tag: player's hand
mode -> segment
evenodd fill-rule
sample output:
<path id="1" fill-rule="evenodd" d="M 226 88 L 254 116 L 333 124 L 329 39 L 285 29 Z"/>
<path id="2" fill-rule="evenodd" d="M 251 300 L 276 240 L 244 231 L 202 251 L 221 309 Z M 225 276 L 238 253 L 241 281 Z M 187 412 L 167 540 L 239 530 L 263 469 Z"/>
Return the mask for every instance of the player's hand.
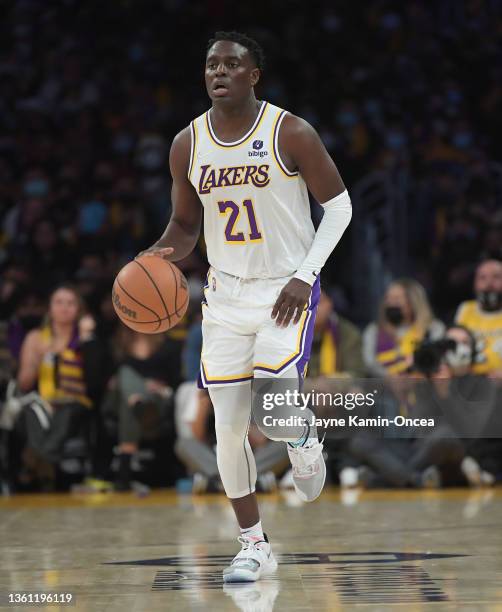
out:
<path id="1" fill-rule="evenodd" d="M 161 247 L 153 246 L 141 252 L 134 259 L 145 256 L 158 256 L 162 258 L 167 259 L 174 251 L 174 249 L 170 247 Z"/>
<path id="2" fill-rule="evenodd" d="M 281 291 L 272 310 L 271 318 L 276 320 L 276 324 L 279 326 L 287 327 L 293 318 L 294 324 L 298 323 L 308 301 L 312 290 L 311 286 L 307 283 L 297 278 L 292 278 L 284 287 Z"/>

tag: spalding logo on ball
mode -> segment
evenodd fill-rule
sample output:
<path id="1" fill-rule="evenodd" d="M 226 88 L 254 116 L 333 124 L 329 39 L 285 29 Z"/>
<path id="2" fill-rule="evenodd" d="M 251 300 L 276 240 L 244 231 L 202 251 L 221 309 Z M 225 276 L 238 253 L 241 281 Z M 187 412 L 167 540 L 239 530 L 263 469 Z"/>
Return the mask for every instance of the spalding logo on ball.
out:
<path id="1" fill-rule="evenodd" d="M 184 315 L 187 309 L 189 300 L 187 282 L 181 271 L 172 263 L 158 256 L 142 256 L 132 261 L 122 268 L 115 279 L 112 291 L 112 300 L 115 311 L 123 323 L 135 331 L 149 334 L 165 332 L 176 325 Z"/>

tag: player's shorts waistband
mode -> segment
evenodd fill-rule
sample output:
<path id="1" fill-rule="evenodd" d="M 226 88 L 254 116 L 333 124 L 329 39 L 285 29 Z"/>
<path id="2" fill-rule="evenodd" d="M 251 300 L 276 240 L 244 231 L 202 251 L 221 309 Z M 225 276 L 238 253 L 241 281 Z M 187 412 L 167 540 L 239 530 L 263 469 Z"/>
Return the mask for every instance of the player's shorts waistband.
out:
<path id="1" fill-rule="evenodd" d="M 214 267 L 210 265 L 209 272 L 213 271 L 219 274 L 229 277 L 229 278 L 237 280 L 242 283 L 249 282 L 261 281 L 286 279 L 291 277 L 294 274 L 294 270 L 291 274 L 285 276 L 275 277 L 241 277 L 221 270 Z"/>

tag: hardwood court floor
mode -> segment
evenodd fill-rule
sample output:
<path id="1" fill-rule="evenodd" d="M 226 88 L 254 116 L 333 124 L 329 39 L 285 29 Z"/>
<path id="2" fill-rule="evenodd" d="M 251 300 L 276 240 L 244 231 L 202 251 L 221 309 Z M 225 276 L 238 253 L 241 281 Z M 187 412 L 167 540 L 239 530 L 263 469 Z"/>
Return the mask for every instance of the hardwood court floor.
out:
<path id="1" fill-rule="evenodd" d="M 287 610 L 291 612 L 348 610 L 357 607 L 368 610 L 502 610 L 502 488 L 491 490 L 454 490 L 435 492 L 395 491 L 353 492 L 342 496 L 336 488 L 325 491 L 319 500 L 309 505 L 298 502 L 294 494 L 261 496 L 262 521 L 281 563 L 277 575 L 254 585 L 222 588 L 221 569 L 237 551 L 236 530 L 230 509 L 223 496 L 179 496 L 171 491 L 158 492 L 141 499 L 128 494 L 14 496 L 0 500 L 1 559 L 0 592 L 19 591 L 70 592 L 76 596 L 76 607 L 6 607 L 13 610 L 70 610 L 103 612 L 212 611 L 240 610 L 266 612 Z"/>

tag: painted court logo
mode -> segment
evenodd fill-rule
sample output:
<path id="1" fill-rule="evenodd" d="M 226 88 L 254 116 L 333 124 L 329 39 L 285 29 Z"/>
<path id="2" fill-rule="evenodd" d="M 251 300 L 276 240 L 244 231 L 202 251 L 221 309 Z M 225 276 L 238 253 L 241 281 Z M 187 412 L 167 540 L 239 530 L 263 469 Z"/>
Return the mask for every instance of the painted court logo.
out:
<path id="1" fill-rule="evenodd" d="M 248 151 L 248 156 L 251 157 L 261 157 L 261 158 L 268 155 L 268 151 L 262 151 L 263 145 L 264 144 L 262 140 L 254 140 L 252 144 L 253 151 Z"/>

